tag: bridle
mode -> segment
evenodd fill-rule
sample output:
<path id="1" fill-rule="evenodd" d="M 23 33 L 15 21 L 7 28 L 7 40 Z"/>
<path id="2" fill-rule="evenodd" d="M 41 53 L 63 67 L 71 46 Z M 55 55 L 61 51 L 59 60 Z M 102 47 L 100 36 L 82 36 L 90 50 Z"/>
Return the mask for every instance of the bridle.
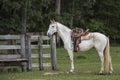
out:
<path id="1" fill-rule="evenodd" d="M 55 26 L 56 28 L 56 32 L 55 32 L 51 35 L 57 34 L 58 30 L 58 26 L 57 22 L 53 22 L 57 25 Z"/>

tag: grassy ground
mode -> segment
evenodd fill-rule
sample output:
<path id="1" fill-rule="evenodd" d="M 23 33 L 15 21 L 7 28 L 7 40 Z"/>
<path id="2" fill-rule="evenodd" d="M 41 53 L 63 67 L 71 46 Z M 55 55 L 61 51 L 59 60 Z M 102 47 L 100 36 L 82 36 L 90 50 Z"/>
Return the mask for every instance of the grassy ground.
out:
<path id="1" fill-rule="evenodd" d="M 66 72 L 69 71 L 70 67 L 70 63 L 68 55 L 66 51 L 62 48 L 57 49 L 57 56 L 58 60 L 57 58 L 58 65 L 57 63 L 58 69 L 57 71 L 52 71 L 51 68 L 45 68 L 45 70 L 43 71 L 38 71 L 38 69 L 33 69 L 32 71 L 26 72 L 21 72 L 20 70 L 16 71 L 6 72 L 8 71 L 0 72 L 0 80 L 120 80 L 120 47 L 119 45 L 117 46 L 112 46 L 111 49 L 111 54 L 113 65 L 113 67 L 114 71 L 112 75 L 98 75 L 98 73 L 100 69 L 100 63 L 98 55 L 95 50 L 96 49 L 89 50 L 91 51 L 76 53 L 74 53 L 75 71 L 74 73 L 70 73 Z"/>

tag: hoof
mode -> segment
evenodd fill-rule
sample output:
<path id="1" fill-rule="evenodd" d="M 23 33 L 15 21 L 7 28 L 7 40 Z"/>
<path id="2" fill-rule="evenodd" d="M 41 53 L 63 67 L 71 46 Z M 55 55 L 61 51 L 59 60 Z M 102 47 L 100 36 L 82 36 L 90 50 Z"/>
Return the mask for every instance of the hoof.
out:
<path id="1" fill-rule="evenodd" d="M 110 71 L 109 74 L 112 74 L 112 71 Z"/>
<path id="2" fill-rule="evenodd" d="M 99 74 L 102 75 L 104 74 L 103 71 L 100 71 Z"/>
<path id="3" fill-rule="evenodd" d="M 76 72 L 72 71 L 74 72 L 69 71 L 69 72 L 66 73 L 69 74 L 74 74 Z"/>
<path id="4" fill-rule="evenodd" d="M 110 74 L 111 76 L 112 72 L 112 71 L 107 72 L 101 71 L 98 73 L 101 75 L 109 75 Z"/>
<path id="5" fill-rule="evenodd" d="M 70 70 L 69 73 L 74 73 L 74 70 Z"/>

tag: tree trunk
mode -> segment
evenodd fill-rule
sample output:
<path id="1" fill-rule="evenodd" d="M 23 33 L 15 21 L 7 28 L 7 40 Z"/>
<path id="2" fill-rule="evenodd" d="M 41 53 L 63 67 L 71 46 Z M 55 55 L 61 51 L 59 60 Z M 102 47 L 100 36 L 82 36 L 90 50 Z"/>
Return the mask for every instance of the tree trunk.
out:
<path id="1" fill-rule="evenodd" d="M 60 15 L 61 7 L 61 0 L 56 0 L 55 9 L 56 14 L 59 16 Z M 59 46 L 60 48 L 61 41 L 60 43 L 60 38 L 57 34 L 56 38 L 57 36 L 56 40 L 58 48 Z"/>
<path id="2" fill-rule="evenodd" d="M 57 14 L 60 15 L 61 5 L 61 0 L 56 0 L 56 9 L 55 9 Z"/>
<path id="3" fill-rule="evenodd" d="M 26 33 L 26 27 L 27 15 L 27 10 L 28 0 L 24 0 L 24 4 L 22 12 L 22 33 Z"/>

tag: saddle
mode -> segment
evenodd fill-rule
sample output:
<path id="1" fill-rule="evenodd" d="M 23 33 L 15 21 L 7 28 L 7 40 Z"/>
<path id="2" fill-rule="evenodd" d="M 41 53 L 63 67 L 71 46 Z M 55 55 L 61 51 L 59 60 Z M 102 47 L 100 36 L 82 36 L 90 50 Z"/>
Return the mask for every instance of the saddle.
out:
<path id="1" fill-rule="evenodd" d="M 71 35 L 74 47 L 74 52 L 78 52 L 76 51 L 80 50 L 79 45 L 81 42 L 81 36 L 83 41 L 85 39 L 85 35 L 86 37 L 89 33 L 89 29 L 88 28 L 85 32 L 82 28 L 77 28 L 76 26 L 76 28 L 72 30 L 72 35 L 71 33 L 72 37 Z"/>

